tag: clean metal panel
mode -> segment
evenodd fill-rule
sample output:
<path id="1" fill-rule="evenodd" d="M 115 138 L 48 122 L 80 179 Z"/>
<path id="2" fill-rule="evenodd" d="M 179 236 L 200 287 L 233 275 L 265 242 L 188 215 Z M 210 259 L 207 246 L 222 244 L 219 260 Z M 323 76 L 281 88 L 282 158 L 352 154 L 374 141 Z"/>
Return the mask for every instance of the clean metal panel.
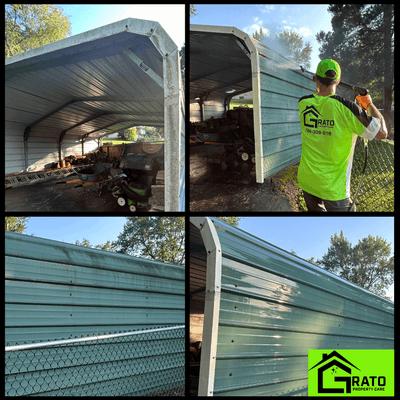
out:
<path id="1" fill-rule="evenodd" d="M 307 358 L 309 349 L 394 349 L 394 303 L 322 269 L 290 253 L 215 218 L 192 218 L 192 222 L 203 232 L 206 221 L 213 226 L 209 230 L 217 236 L 222 255 L 220 297 L 215 302 L 214 307 L 218 312 L 218 326 L 213 333 L 218 335 L 215 367 L 211 373 L 212 385 L 208 395 L 234 396 L 239 395 L 307 395 L 308 375 Z M 200 240 L 195 229 L 191 224 L 194 244 Z M 210 255 L 207 259 L 207 276 L 210 268 Z M 200 365 L 200 376 L 204 370 L 205 366 Z M 205 250 L 209 252 L 206 240 L 204 240 Z M 202 352 L 207 348 L 203 341 Z M 209 328 L 205 324 L 202 333 Z M 207 285 L 206 292 L 212 289 Z"/>

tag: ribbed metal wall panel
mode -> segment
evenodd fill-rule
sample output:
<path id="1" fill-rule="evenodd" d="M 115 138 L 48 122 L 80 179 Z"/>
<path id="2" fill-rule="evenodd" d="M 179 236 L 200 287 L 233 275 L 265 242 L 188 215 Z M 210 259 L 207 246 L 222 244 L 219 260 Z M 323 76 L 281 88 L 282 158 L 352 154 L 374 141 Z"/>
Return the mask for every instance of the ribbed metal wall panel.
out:
<path id="1" fill-rule="evenodd" d="M 23 173 L 25 165 L 23 135 L 24 133 L 24 125 L 17 123 L 5 122 L 7 134 L 5 137 L 5 174 Z M 31 138 L 29 145 L 31 150 L 28 154 L 28 163 L 29 165 L 28 172 L 51 168 L 53 163 L 59 161 L 58 144 L 48 138 L 45 131 Z M 62 144 L 62 156 L 63 158 L 69 155 L 82 156 L 82 143 L 75 138 L 65 138 Z M 84 153 L 97 150 L 98 146 L 97 141 L 93 140 L 89 140 L 84 142 Z"/>
<path id="2" fill-rule="evenodd" d="M 309 349 L 394 349 L 394 304 L 387 300 L 241 230 L 233 227 L 217 219 L 212 218 L 221 247 L 222 255 L 221 289 L 215 374 L 213 395 L 229 396 L 242 395 L 307 395 L 307 358 Z"/>
<path id="3" fill-rule="evenodd" d="M 263 162 L 263 174 L 265 178 L 299 161 L 301 154 L 301 136 L 300 121 L 297 102 L 303 96 L 311 94 L 315 89 L 315 83 L 299 71 L 299 67 L 284 57 L 259 42 L 254 40 L 259 56 L 260 74 L 260 104 L 261 126 L 261 142 Z"/>
<path id="4" fill-rule="evenodd" d="M 184 267 L 122 255 L 14 233 L 6 232 L 5 250 L 6 260 L 5 269 L 6 343 L 10 344 L 72 338 L 87 334 L 96 335 L 118 331 L 123 327 L 124 331 L 154 327 L 184 324 Z M 35 327 L 39 327 L 47 326 L 51 334 L 42 329 L 35 333 Z"/>
<path id="5" fill-rule="evenodd" d="M 185 325 L 185 278 L 184 267 L 54 241 L 15 233 L 5 232 L 5 345 L 9 345 L 76 338 L 114 333 Z M 162 336 L 157 343 L 146 340 L 149 347 L 144 358 L 137 354 L 134 361 L 130 358 L 125 361 L 117 358 L 108 361 L 113 372 L 103 379 L 114 381 L 123 378 L 129 380 L 124 384 L 132 384 L 133 377 L 119 377 L 121 368 L 131 369 L 126 363 L 147 363 L 142 373 L 154 374 L 139 377 L 142 381 L 151 382 L 145 392 L 139 390 L 140 384 L 135 387 L 139 394 L 150 393 L 152 387 L 163 385 L 164 389 L 182 385 L 184 374 L 184 328 Z M 69 388 L 72 381 L 59 382 L 50 368 L 46 367 L 41 376 L 50 376 L 46 382 L 53 382 L 48 389 L 55 390 L 60 394 Z M 30 365 L 27 359 L 18 378 L 14 372 L 6 376 L 7 388 L 17 386 L 14 382 L 28 378 Z M 102 387 L 99 376 L 93 376 L 93 380 L 85 383 L 94 387 L 85 393 L 101 393 Z M 34 364 L 43 362 L 40 355 L 47 358 L 50 350 L 38 349 L 34 352 L 38 360 Z M 24 355 L 14 354 L 9 359 L 9 363 L 24 359 Z M 78 374 L 82 365 L 77 365 L 75 370 L 68 370 L 68 376 Z M 43 387 L 37 384 L 31 393 L 42 393 Z M 105 351 L 116 343 L 105 344 Z M 89 357 L 86 361 L 92 365 Z"/>

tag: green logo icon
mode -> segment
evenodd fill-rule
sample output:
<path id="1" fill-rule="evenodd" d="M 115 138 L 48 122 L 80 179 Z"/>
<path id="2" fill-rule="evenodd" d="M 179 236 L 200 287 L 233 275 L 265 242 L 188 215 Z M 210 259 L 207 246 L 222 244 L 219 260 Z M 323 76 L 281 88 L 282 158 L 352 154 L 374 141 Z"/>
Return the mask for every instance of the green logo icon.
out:
<path id="1" fill-rule="evenodd" d="M 308 396 L 394 396 L 394 350 L 308 350 Z"/>

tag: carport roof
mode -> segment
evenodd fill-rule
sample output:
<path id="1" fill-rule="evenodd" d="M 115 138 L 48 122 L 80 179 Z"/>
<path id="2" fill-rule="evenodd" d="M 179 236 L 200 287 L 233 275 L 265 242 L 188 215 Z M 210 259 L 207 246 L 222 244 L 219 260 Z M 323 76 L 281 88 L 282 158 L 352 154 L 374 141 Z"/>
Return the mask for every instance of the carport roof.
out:
<path id="1" fill-rule="evenodd" d="M 164 95 L 163 58 L 178 48 L 158 22 L 129 18 L 28 51 L 6 59 L 5 64 L 6 121 L 22 123 L 28 128 L 29 137 L 37 135 L 56 138 L 60 140 L 64 138 L 91 140 L 133 126 L 162 126 L 164 122 Z"/>
<path id="2" fill-rule="evenodd" d="M 254 40 L 243 32 L 233 27 L 205 25 L 190 25 L 190 100 L 197 98 L 204 98 L 209 100 L 217 98 L 222 99 L 250 91 L 252 90 L 251 50 L 248 47 L 254 48 L 253 42 Z"/>

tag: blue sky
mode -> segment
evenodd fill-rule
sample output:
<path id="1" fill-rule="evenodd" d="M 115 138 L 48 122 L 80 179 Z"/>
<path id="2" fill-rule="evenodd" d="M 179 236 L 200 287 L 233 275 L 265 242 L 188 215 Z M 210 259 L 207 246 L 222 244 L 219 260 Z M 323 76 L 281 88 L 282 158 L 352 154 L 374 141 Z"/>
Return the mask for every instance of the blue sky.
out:
<path id="1" fill-rule="evenodd" d="M 142 4 L 114 5 L 116 4 L 94 5 L 55 4 L 63 9 L 64 14 L 68 16 L 71 24 L 71 34 L 74 35 L 106 25 L 127 18 L 133 18 L 149 20 L 159 22 L 163 28 L 168 34 L 180 50 L 185 41 L 185 6 L 181 4 L 167 5 L 160 4 L 156 5 L 152 4 Z"/>
<path id="2" fill-rule="evenodd" d="M 24 233 L 28 235 L 34 234 L 35 236 L 75 244 L 76 240 L 82 241 L 85 237 L 91 245 L 104 244 L 109 240 L 111 241 L 116 240 L 119 234 L 123 231 L 123 227 L 126 221 L 126 217 L 29 217 L 27 224 L 27 228 Z"/>
<path id="3" fill-rule="evenodd" d="M 285 30 L 294 31 L 303 36 L 303 43 L 310 42 L 313 50 L 311 56 L 311 71 L 315 71 L 320 60 L 318 56 L 319 52 L 319 45 L 315 38 L 317 33 L 322 30 L 327 32 L 332 30 L 331 21 L 331 15 L 327 10 L 328 5 L 294 5 L 286 4 L 282 5 L 262 4 L 258 5 L 254 4 L 221 5 L 207 4 L 195 4 L 197 11 L 197 15 L 190 18 L 190 24 L 196 24 L 230 26 L 235 27 L 251 35 L 253 33 L 261 28 L 270 32 L 272 36 Z"/>
<path id="4" fill-rule="evenodd" d="M 327 251 L 330 245 L 330 239 L 335 233 L 339 234 L 342 229 L 344 236 L 353 246 L 357 244 L 359 240 L 369 235 L 382 237 L 391 244 L 392 256 L 394 251 L 394 217 L 298 217 L 245 217 L 240 220 L 239 224 L 239 228 L 285 250 L 289 251 L 294 250 L 299 257 L 320 259 Z M 389 289 L 388 295 L 394 299 L 394 284 Z"/>

